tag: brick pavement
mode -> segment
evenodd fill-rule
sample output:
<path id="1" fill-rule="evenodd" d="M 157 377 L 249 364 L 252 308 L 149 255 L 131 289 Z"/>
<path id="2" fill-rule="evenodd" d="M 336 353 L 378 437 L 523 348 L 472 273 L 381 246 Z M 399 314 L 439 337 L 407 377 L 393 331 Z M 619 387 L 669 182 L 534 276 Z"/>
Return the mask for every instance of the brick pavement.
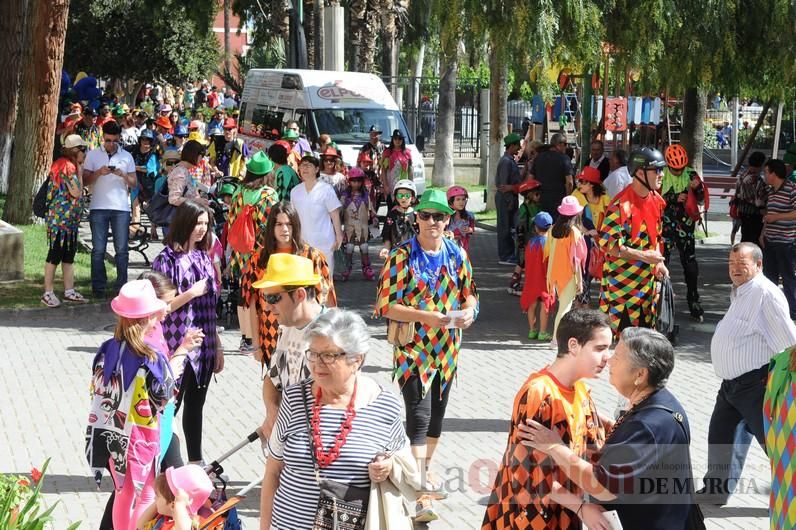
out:
<path id="1" fill-rule="evenodd" d="M 43 491 L 48 502 L 62 501 L 55 511 L 57 528 L 64 528 L 68 522 L 83 520 L 82 528 L 96 528 L 109 491 L 107 479 L 99 493 L 89 478 L 83 455 L 83 432 L 88 402 L 88 377 L 95 348 L 110 335 L 113 317 L 103 305 L 72 311 L 59 310 L 0 314 L 0 357 L 4 358 L 5 376 L 0 379 L 0 409 L 6 413 L 0 431 L 0 472 L 23 473 L 53 457 Z M 465 335 L 458 379 L 453 389 L 436 466 L 454 492 L 439 508 L 443 519 L 428 526 L 433 530 L 479 528 L 491 482 L 488 473 L 502 457 L 513 397 L 529 372 L 540 368 L 552 360 L 553 351 L 525 340 L 525 318 L 519 312 L 517 299 L 504 293 L 511 269 L 497 265 L 493 233 L 478 230 L 473 242 L 474 267 L 482 302 L 480 320 Z M 729 286 L 725 267 L 726 245 L 702 245 L 697 250 L 703 269 L 703 297 L 707 321 L 702 324 L 689 323 L 681 307 L 683 329 L 676 367 L 668 385 L 686 407 L 692 427 L 694 465 L 701 469 L 705 462 L 707 425 L 719 381 L 712 372 L 708 350 L 711 330 L 728 304 Z M 230 352 L 224 372 L 212 383 L 206 408 L 205 459 L 219 455 L 254 429 L 262 418 L 257 364 L 250 359 Z M 743 478 L 755 480 L 762 494 L 735 495 L 727 508 L 705 510 L 708 528 L 766 528 L 767 520 L 768 465 L 760 448 L 753 444 Z M 390 380 L 390 353 L 383 323 L 372 320 L 373 346 L 363 371 L 384 385 L 395 388 Z M 226 466 L 234 487 L 241 487 L 262 472 L 263 457 L 256 443 L 231 458 Z M 368 316 L 374 300 L 374 284 L 362 281 L 355 272 L 353 280 L 338 287 L 342 305 Z M 592 383 L 598 407 L 613 412 L 618 399 L 604 377 Z M 242 503 L 241 512 L 249 528 L 256 528 L 259 489 Z M 236 332 L 223 333 L 224 346 L 231 352 L 239 341 Z M 673 266 L 677 292 L 685 293 L 680 272 Z"/>

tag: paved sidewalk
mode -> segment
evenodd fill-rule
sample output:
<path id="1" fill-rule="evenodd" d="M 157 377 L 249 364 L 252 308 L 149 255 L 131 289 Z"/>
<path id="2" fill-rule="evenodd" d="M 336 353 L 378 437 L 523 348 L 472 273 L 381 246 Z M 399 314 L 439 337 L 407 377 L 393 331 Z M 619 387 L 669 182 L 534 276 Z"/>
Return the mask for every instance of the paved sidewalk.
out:
<path id="1" fill-rule="evenodd" d="M 6 413 L 0 432 L 0 472 L 25 473 L 52 456 L 51 469 L 43 487 L 47 502 L 62 501 L 56 510 L 56 528 L 64 528 L 70 521 L 83 520 L 81 528 L 96 529 L 110 488 L 107 478 L 99 493 L 88 474 L 83 454 L 90 365 L 97 346 L 110 336 L 114 318 L 106 305 L 79 312 L 61 312 L 0 314 L 0 358 L 4 359 L 5 375 L 0 381 L 0 408 Z M 516 298 L 505 293 L 511 269 L 497 264 L 494 233 L 478 230 L 472 244 L 476 279 L 482 302 L 480 319 L 465 335 L 458 378 L 452 392 L 436 467 L 454 493 L 439 507 L 443 519 L 428 526 L 433 530 L 479 528 L 494 470 L 503 455 L 513 396 L 528 374 L 553 360 L 553 351 L 525 339 L 526 324 Z M 710 365 L 709 344 L 712 331 L 728 305 L 729 285 L 726 268 L 727 245 L 704 244 L 696 249 L 702 269 L 701 285 L 707 320 L 700 325 L 689 320 L 682 302 L 678 307 L 682 330 L 676 367 L 668 386 L 687 408 L 692 431 L 692 452 L 695 468 L 704 469 L 708 422 L 719 383 Z M 263 418 L 258 366 L 252 359 L 232 353 L 240 338 L 231 330 L 221 335 L 228 355 L 225 369 L 211 385 L 206 408 L 204 457 L 208 459 L 218 456 L 253 430 Z M 749 492 L 733 496 L 728 507 L 705 509 L 709 528 L 766 529 L 767 523 L 768 462 L 759 447 L 754 443 L 743 474 Z M 391 351 L 385 339 L 385 324 L 370 319 L 374 338 L 363 372 L 389 388 L 398 389 L 390 380 Z M 232 457 L 226 466 L 234 488 L 239 488 L 263 473 L 263 457 L 257 442 Z M 375 283 L 364 281 L 355 271 L 352 281 L 337 286 L 341 305 L 369 317 L 375 298 Z M 592 384 L 598 408 L 612 413 L 618 398 L 604 376 Z M 240 507 L 247 528 L 256 528 L 260 493 L 256 488 Z M 684 286 L 678 264 L 673 266 L 675 286 L 684 302 Z"/>

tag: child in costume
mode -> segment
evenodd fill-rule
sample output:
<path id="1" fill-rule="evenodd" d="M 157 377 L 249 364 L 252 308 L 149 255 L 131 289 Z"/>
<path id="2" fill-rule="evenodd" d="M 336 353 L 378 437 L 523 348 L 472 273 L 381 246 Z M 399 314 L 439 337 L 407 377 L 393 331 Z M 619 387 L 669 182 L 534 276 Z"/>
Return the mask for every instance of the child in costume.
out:
<path id="1" fill-rule="evenodd" d="M 459 245 L 469 254 L 469 244 L 470 238 L 475 228 L 475 218 L 473 214 L 465 209 L 469 196 L 467 190 L 463 187 L 454 185 L 449 188 L 446 194 L 449 206 L 455 211 L 451 217 L 447 230 L 453 233 L 454 238 Z"/>
<path id="2" fill-rule="evenodd" d="M 519 207 L 516 237 L 517 256 L 519 261 L 514 270 L 507 290 L 509 294 L 520 296 L 522 292 L 524 264 L 525 254 L 524 250 L 529 239 L 535 235 L 534 219 L 536 214 L 542 210 L 539 205 L 540 199 L 541 183 L 534 179 L 525 181 L 518 185 L 517 190 L 524 197 L 524 201 Z"/>
<path id="3" fill-rule="evenodd" d="M 373 159 L 368 151 L 363 151 L 359 153 L 357 160 L 357 167 L 365 173 L 366 179 L 366 185 L 368 188 L 369 196 L 373 211 L 378 211 L 383 200 L 385 201 L 383 188 L 376 172 L 373 168 Z"/>
<path id="4" fill-rule="evenodd" d="M 393 196 L 394 205 L 387 214 L 382 231 L 383 246 L 379 254 L 381 258 L 386 259 L 391 249 L 400 243 L 416 235 L 417 231 L 414 211 L 412 207 L 416 198 L 416 188 L 413 181 L 405 179 L 397 182 L 394 187 Z"/>
<path id="5" fill-rule="evenodd" d="M 556 332 L 561 318 L 569 311 L 576 296 L 582 289 L 582 275 L 587 255 L 586 243 L 580 228 L 580 216 L 583 208 L 574 196 L 565 196 L 557 209 L 559 215 L 551 229 L 545 245 L 545 256 L 548 260 L 547 273 L 547 282 L 548 292 L 555 293 L 559 303 L 552 337 L 557 337 Z"/>
<path id="6" fill-rule="evenodd" d="M 203 507 L 213 490 L 213 484 L 202 468 L 198 465 L 190 464 L 179 468 L 170 467 L 155 480 L 156 500 L 144 512 L 138 521 L 137 530 L 190 530 L 199 528 L 198 512 Z"/>
<path id="7" fill-rule="evenodd" d="M 167 304 L 157 298 L 154 288 L 148 280 L 136 280 L 126 283 L 111 303 L 111 308 L 119 317 L 113 337 L 103 343 L 93 361 L 91 389 L 92 403 L 86 433 L 86 456 L 97 484 L 101 481 L 105 469 L 109 470 L 114 485 L 115 495 L 112 512 L 113 528 L 117 530 L 134 530 L 138 518 L 146 506 L 154 500 L 155 473 L 162 454 L 166 450 L 161 441 L 161 413 L 175 394 L 174 381 L 168 360 L 168 351 L 163 349 L 161 340 L 146 340 L 165 314 Z"/>
<path id="8" fill-rule="evenodd" d="M 530 237 L 524 251 L 525 281 L 520 300 L 522 311 L 527 314 L 529 329 L 528 338 L 532 340 L 550 341 L 553 337 L 548 331 L 548 325 L 549 315 L 555 302 L 555 296 L 548 292 L 546 275 L 548 266 L 544 253 L 548 231 L 553 222 L 551 216 L 546 212 L 540 212 L 532 219 L 534 235 Z M 539 324 L 537 329 L 536 313 L 539 309 Z M 538 307 L 541 301 L 541 308 Z"/>
<path id="9" fill-rule="evenodd" d="M 348 185 L 341 195 L 344 232 L 344 242 L 345 266 L 341 274 L 343 281 L 347 280 L 351 274 L 354 248 L 359 247 L 363 275 L 367 281 L 374 279 L 375 274 L 371 266 L 368 252 L 369 228 L 375 216 L 365 184 L 365 174 L 360 168 L 352 168 L 347 178 Z"/>

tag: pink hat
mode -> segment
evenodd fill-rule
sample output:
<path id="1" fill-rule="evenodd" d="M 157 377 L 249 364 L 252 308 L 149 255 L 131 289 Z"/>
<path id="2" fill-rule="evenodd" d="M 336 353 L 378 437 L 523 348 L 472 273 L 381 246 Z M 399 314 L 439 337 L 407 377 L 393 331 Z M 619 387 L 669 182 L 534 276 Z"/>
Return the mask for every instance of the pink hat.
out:
<path id="1" fill-rule="evenodd" d="M 558 207 L 557 210 L 559 214 L 567 216 L 573 216 L 579 214 L 584 209 L 575 197 L 570 195 L 563 198 L 561 203 Z"/>
<path id="2" fill-rule="evenodd" d="M 174 495 L 180 490 L 184 490 L 190 499 L 190 503 L 188 507 L 190 514 L 195 515 L 205 503 L 213 490 L 213 486 L 212 482 L 200 465 L 190 464 L 178 468 L 170 467 L 166 469 L 165 473 L 168 485 Z"/>
<path id="3" fill-rule="evenodd" d="M 167 304 L 157 298 L 154 288 L 149 280 L 135 280 L 129 282 L 122 286 L 119 293 L 111 302 L 111 308 L 117 315 L 128 318 L 143 318 L 165 309 Z"/>

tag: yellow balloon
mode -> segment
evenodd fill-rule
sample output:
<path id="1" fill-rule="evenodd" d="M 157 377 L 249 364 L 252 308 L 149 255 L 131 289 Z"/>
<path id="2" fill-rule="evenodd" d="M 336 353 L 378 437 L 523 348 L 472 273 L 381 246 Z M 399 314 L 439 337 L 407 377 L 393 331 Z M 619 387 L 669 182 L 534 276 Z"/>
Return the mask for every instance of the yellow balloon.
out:
<path id="1" fill-rule="evenodd" d="M 77 83 L 77 82 L 86 77 L 87 77 L 87 75 L 84 71 L 80 71 L 76 76 L 73 81 L 73 84 Z"/>

